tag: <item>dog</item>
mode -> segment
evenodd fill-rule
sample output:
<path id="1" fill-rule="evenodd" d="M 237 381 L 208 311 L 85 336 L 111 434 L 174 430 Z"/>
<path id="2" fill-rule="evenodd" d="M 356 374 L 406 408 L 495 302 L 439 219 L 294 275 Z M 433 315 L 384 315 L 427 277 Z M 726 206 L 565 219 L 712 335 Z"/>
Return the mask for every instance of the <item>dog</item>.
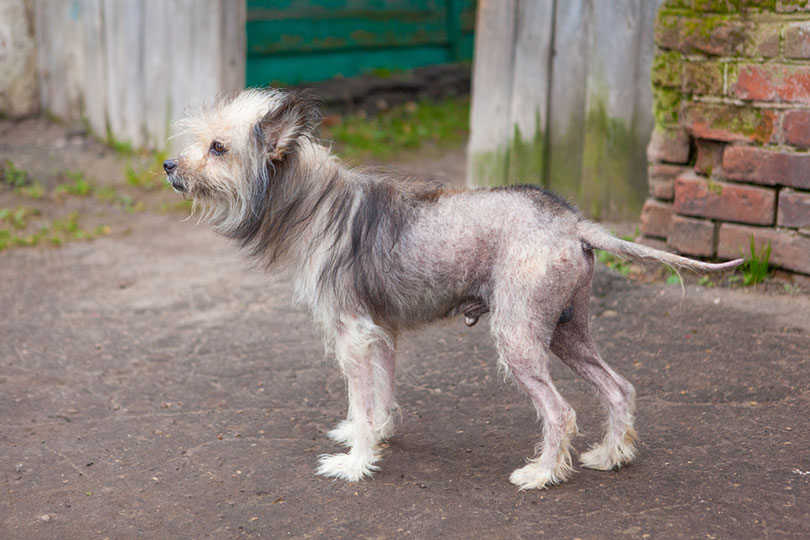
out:
<path id="1" fill-rule="evenodd" d="M 618 469 L 635 458 L 634 386 L 605 363 L 588 333 L 588 310 L 596 248 L 631 260 L 645 260 L 701 271 L 717 271 L 737 267 L 743 259 L 717 264 L 696 261 L 617 238 L 584 217 L 564 199 L 542 188 L 528 185 L 469 190 L 451 189 L 438 182 L 369 169 L 347 168 L 315 135 L 321 119 L 317 100 L 304 92 L 250 89 L 189 113 L 172 128 L 190 139 L 188 147 L 163 164 L 170 186 L 188 198 L 217 232 L 235 241 L 264 267 L 292 272 L 295 300 L 306 306 L 324 332 L 328 350 L 333 350 L 347 382 L 349 403 L 347 418 L 327 435 L 350 448 L 347 453 L 320 456 L 317 474 L 353 482 L 369 477 L 379 469 L 380 442 L 392 435 L 397 404 L 394 392 L 395 354 L 398 334 L 438 320 L 462 315 L 471 327 L 487 312 L 500 366 L 529 395 L 544 428 L 537 456 L 509 476 L 519 489 L 540 489 L 565 481 L 572 471 L 571 439 L 577 432 L 575 411 L 558 392 L 549 375 L 548 363 L 551 352 L 595 387 L 608 412 L 604 439 L 579 457 L 583 466 L 601 470 Z"/>

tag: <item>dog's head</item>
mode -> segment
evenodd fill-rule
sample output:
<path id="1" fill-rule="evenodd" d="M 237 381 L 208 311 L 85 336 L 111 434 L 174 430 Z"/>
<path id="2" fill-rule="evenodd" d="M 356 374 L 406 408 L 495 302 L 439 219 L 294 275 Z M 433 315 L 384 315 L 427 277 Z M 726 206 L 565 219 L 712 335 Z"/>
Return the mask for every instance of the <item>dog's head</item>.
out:
<path id="1" fill-rule="evenodd" d="M 242 209 L 259 190 L 266 189 L 268 178 L 279 174 L 289 164 L 304 142 L 312 137 L 321 119 L 317 101 L 310 95 L 302 92 L 267 89 L 250 89 L 230 98 L 220 99 L 211 106 L 195 110 L 173 126 L 174 136 L 184 136 L 188 145 L 179 155 L 166 160 L 163 165 L 169 182 L 176 191 L 207 205 L 225 205 Z M 256 185 L 257 180 L 266 185 Z"/>

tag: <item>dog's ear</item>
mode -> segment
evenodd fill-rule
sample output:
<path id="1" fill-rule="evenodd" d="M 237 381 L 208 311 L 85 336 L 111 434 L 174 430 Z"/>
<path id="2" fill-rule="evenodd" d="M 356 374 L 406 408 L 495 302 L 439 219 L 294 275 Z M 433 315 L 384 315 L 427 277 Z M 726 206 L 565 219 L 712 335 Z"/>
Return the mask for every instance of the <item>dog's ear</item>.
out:
<path id="1" fill-rule="evenodd" d="M 256 132 L 259 136 L 267 154 L 267 159 L 271 161 L 281 161 L 287 156 L 295 152 L 302 138 L 311 137 L 320 123 L 321 117 L 318 99 L 312 93 L 297 91 L 289 91 L 284 94 L 278 106 L 267 112 L 257 126 Z"/>

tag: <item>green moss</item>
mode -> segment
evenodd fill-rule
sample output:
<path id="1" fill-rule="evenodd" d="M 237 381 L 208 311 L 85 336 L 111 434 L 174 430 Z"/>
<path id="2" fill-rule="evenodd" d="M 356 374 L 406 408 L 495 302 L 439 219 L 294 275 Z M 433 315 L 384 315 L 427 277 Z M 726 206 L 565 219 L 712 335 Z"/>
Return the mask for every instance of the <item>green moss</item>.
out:
<path id="1" fill-rule="evenodd" d="M 620 119 L 608 117 L 604 99 L 593 99 L 586 121 L 582 180 L 576 200 L 591 218 L 600 219 L 607 217 L 618 218 L 638 215 L 645 190 L 638 184 L 646 184 L 646 166 L 643 156 L 647 137 L 636 137 L 631 128 Z"/>
<path id="2" fill-rule="evenodd" d="M 712 193 L 718 196 L 722 196 L 723 190 L 722 185 L 712 180 L 710 177 L 707 181 L 707 190 Z"/>
<path id="3" fill-rule="evenodd" d="M 448 98 L 438 102 L 425 100 L 392 107 L 388 110 L 369 117 L 364 114 L 355 114 L 342 116 L 323 129 L 323 138 L 335 140 L 338 154 L 346 158 L 362 160 L 370 157 L 385 159 L 399 152 L 420 148 L 425 144 L 447 145 L 460 143 L 467 137 L 469 118 L 469 100 L 466 96 L 459 98 Z"/>
<path id="4" fill-rule="evenodd" d="M 713 95 L 718 96 L 723 94 L 723 64 L 712 62 L 695 62 L 686 64 L 684 68 L 684 90 L 689 93 L 694 94 Z"/>
<path id="5" fill-rule="evenodd" d="M 513 137 L 508 152 L 507 184 L 526 183 L 543 184 L 545 172 L 544 168 L 545 160 L 545 137 L 543 131 L 538 129 L 533 136 L 524 140 L 519 128 L 515 123 Z M 536 112 L 536 125 L 541 126 L 539 112 Z"/>
<path id="6" fill-rule="evenodd" d="M 679 87 L 681 78 L 682 56 L 679 52 L 673 51 L 663 52 L 654 57 L 651 69 L 651 81 L 654 86 L 665 87 Z"/>
<path id="7" fill-rule="evenodd" d="M 653 88 L 653 114 L 656 126 L 661 127 L 677 122 L 679 118 L 679 112 L 680 106 L 683 96 L 680 90 L 660 88 Z"/>
<path id="8" fill-rule="evenodd" d="M 685 111 L 688 123 L 698 123 L 706 126 L 712 130 L 716 130 L 743 136 L 754 141 L 763 143 L 768 141 L 773 133 L 775 116 L 772 112 L 750 107 L 701 103 L 694 102 L 689 104 Z"/>
<path id="9" fill-rule="evenodd" d="M 503 185 L 507 183 L 508 159 L 507 160 L 508 152 L 505 148 L 496 150 L 483 152 L 477 152 L 473 154 L 471 163 L 472 171 L 471 177 L 474 184 L 478 186 L 492 186 Z"/>
<path id="10" fill-rule="evenodd" d="M 683 21 L 683 27 L 686 36 L 693 36 L 697 35 L 704 40 L 709 40 L 715 30 L 729 21 L 729 15 L 719 15 L 703 16 L 687 19 Z"/>

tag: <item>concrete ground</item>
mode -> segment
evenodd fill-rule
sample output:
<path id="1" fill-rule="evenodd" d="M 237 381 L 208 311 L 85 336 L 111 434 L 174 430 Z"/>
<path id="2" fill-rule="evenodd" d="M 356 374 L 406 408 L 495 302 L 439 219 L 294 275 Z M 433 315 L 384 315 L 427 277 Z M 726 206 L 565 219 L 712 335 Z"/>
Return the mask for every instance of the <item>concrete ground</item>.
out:
<path id="1" fill-rule="evenodd" d="M 340 450 L 323 435 L 346 414 L 345 387 L 333 360 L 325 359 L 319 336 L 304 314 L 290 307 L 288 282 L 249 269 L 237 250 L 202 227 L 174 215 L 146 211 L 120 216 L 128 232 L 62 246 L 12 249 L 0 254 L 0 539 L 404 538 L 653 538 L 810 538 L 810 302 L 808 296 L 689 286 L 683 298 L 679 286 L 631 282 L 599 266 L 592 303 L 592 331 L 605 359 L 637 386 L 637 427 L 641 438 L 638 462 L 616 473 L 581 470 L 563 485 L 545 491 L 517 492 L 507 477 L 529 457 L 541 431 L 528 400 L 499 376 L 485 318 L 471 330 L 458 321 L 425 329 L 400 343 L 398 393 L 403 415 L 395 437 L 387 443 L 380 471 L 373 480 L 350 484 L 314 476 L 318 454 Z M 580 452 L 599 439 L 602 412 L 588 385 L 555 360 L 552 373 L 561 392 L 577 410 L 581 433 L 574 443 Z"/>

